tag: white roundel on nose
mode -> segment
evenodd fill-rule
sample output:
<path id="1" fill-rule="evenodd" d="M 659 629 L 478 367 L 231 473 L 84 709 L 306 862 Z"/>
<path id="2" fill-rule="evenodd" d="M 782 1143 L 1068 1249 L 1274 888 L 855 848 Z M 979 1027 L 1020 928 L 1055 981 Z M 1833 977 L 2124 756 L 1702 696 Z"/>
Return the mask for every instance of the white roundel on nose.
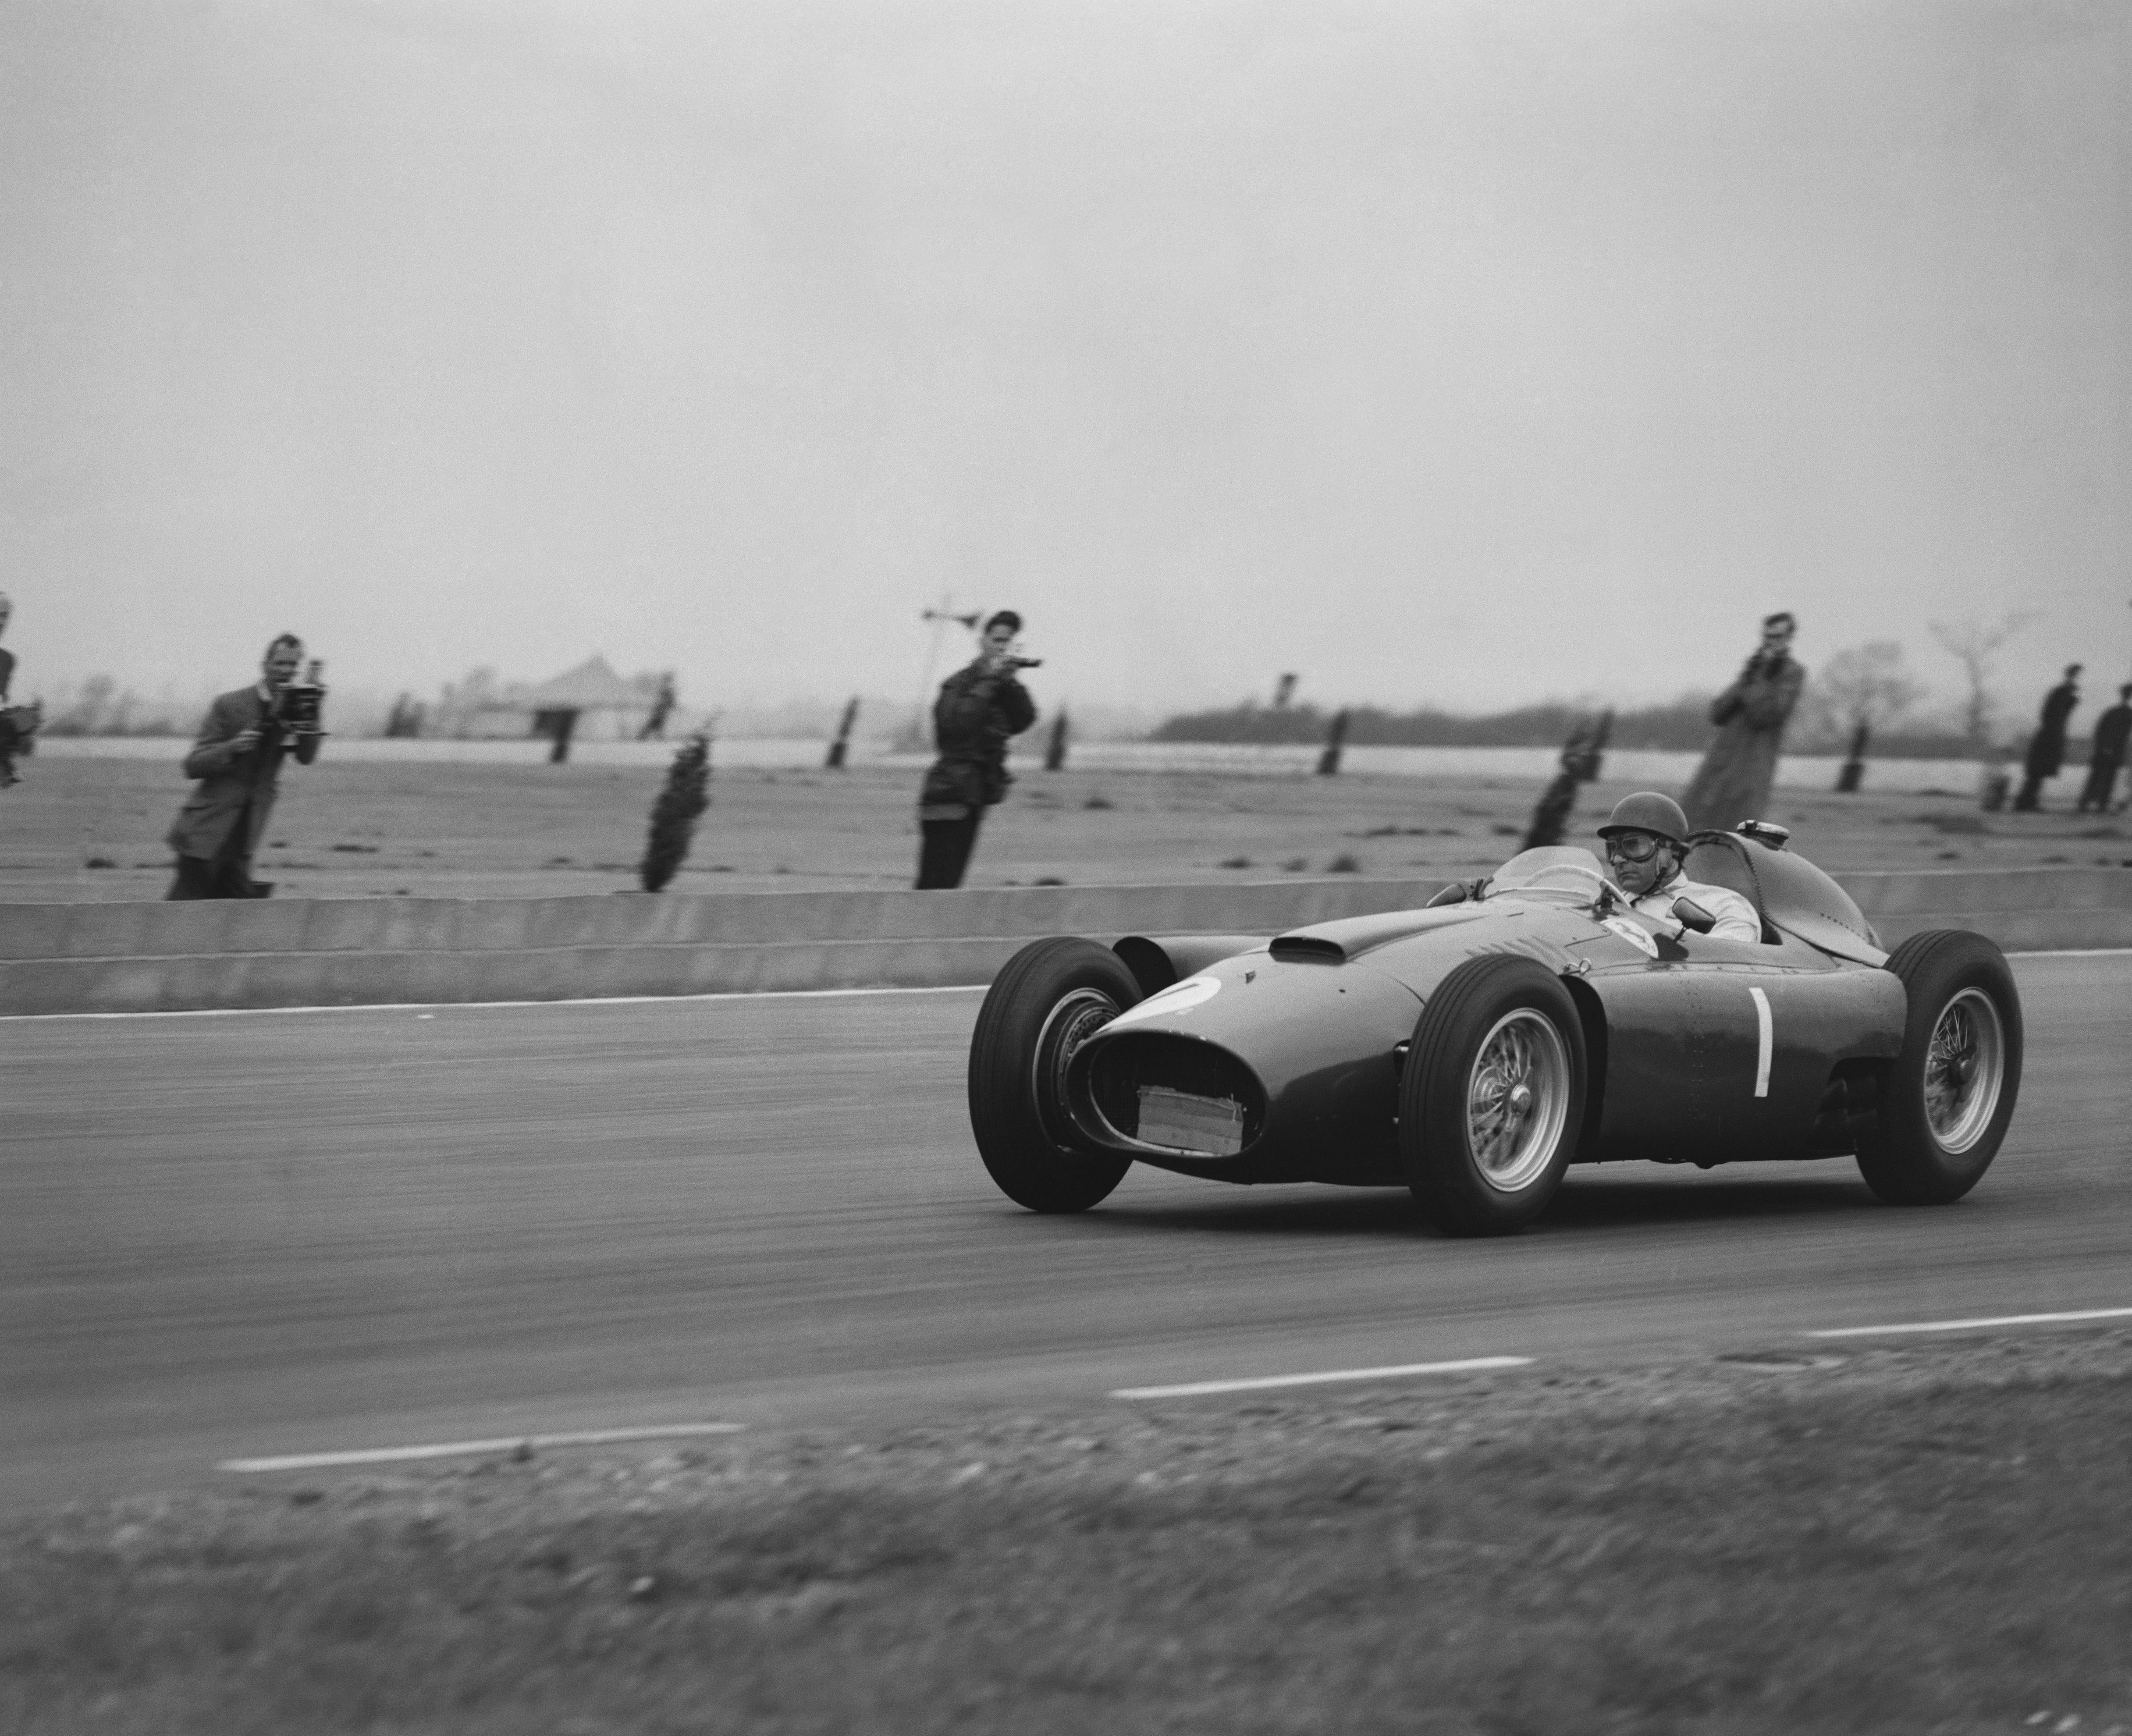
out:
<path id="1" fill-rule="evenodd" d="M 1149 1016 L 1180 1013 L 1206 1002 L 1220 991 L 1222 982 L 1217 977 L 1203 975 L 1184 979 L 1131 1008 L 1111 1022 L 1111 1027 Z"/>

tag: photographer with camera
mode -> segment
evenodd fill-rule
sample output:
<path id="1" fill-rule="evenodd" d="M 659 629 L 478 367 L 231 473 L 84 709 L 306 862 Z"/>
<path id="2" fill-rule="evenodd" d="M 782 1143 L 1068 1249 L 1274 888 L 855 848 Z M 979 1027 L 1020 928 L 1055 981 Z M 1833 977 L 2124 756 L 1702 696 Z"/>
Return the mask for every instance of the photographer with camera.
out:
<path id="1" fill-rule="evenodd" d="M 305 648 L 297 636 L 284 633 L 267 646 L 257 685 L 220 695 L 214 702 L 193 748 L 183 761 L 184 775 L 199 780 L 166 837 L 177 856 L 175 878 L 166 898 L 171 899 L 253 898 L 269 895 L 272 885 L 252 880 L 251 863 L 275 799 L 281 762 L 286 755 L 307 765 L 315 760 L 322 738 L 320 712 L 324 694 L 315 661 L 302 682 L 295 679 Z"/>
<path id="2" fill-rule="evenodd" d="M 1733 683 L 1712 703 L 1709 717 L 1719 730 L 1682 801 L 1693 830 L 1731 830 L 1743 819 L 1763 818 L 1769 797 L 1784 730 L 1803 688 L 1807 671 L 1789 654 L 1797 624 L 1789 611 L 1780 611 L 1764 617 L 1760 643 Z"/>
<path id="3" fill-rule="evenodd" d="M 1030 728 L 1038 715 L 1033 701 L 1016 676 L 1020 669 L 1038 666 L 1038 660 L 1018 655 L 1014 641 L 1023 624 L 1018 613 L 1003 609 L 984 622 L 978 659 L 944 681 L 933 710 L 938 758 L 925 776 L 918 809 L 922 841 L 915 890 L 949 890 L 961 885 L 985 808 L 1001 802 L 1011 779 L 1005 766 L 1009 738 Z"/>

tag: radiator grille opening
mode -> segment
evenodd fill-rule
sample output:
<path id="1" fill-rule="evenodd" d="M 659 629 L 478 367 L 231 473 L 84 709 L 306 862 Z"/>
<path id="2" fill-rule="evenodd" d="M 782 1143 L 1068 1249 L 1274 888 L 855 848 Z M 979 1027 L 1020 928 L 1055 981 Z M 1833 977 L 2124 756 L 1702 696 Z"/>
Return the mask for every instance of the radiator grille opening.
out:
<path id="1" fill-rule="evenodd" d="M 1164 1086 L 1141 1084 L 1138 1088 L 1138 1137 L 1147 1143 L 1170 1149 L 1217 1156 L 1233 1155 L 1242 1148 L 1243 1105 L 1228 1098 L 1209 1097 L 1179 1091 Z"/>
<path id="2" fill-rule="evenodd" d="M 1264 1093 L 1249 1068 L 1228 1052 L 1206 1043 L 1157 1032 L 1140 1035 L 1121 1035 L 1102 1045 L 1091 1068 L 1088 1087 L 1102 1118 L 1118 1134 L 1162 1149 L 1190 1156 L 1236 1156 L 1257 1137 L 1265 1119 Z"/>

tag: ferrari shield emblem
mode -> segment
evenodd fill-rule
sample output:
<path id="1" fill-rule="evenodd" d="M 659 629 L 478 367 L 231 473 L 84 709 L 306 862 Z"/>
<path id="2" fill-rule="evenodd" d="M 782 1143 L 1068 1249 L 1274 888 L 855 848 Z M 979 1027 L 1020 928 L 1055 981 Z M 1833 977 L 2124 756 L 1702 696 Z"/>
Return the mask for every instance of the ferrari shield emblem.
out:
<path id="1" fill-rule="evenodd" d="M 1609 917 L 1602 919 L 1602 925 L 1611 933 L 1630 943 L 1649 958 L 1655 959 L 1659 957 L 1656 941 L 1649 933 L 1636 923 L 1620 917 Z"/>

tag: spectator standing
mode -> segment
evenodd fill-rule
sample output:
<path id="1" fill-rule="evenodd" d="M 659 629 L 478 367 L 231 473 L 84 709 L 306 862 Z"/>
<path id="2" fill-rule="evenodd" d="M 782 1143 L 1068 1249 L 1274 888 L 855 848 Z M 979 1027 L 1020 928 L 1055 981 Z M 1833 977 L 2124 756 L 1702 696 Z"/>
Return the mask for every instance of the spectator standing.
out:
<path id="1" fill-rule="evenodd" d="M 10 690 L 16 662 L 12 654 L 0 647 L 0 789 L 21 781 L 15 767 L 16 757 L 34 751 L 36 734 L 42 722 L 41 703 L 20 707 L 11 703 Z M 12 602 L 5 593 L 0 593 L 0 633 L 3 633 L 12 615 Z"/>
<path id="2" fill-rule="evenodd" d="M 2077 804 L 2077 812 L 2106 813 L 2110 808 L 2115 779 L 2125 757 L 2128 736 L 2132 736 L 2132 683 L 2120 688 L 2118 703 L 2099 716 L 2094 728 L 2087 779 Z"/>
<path id="3" fill-rule="evenodd" d="M 9 692 L 15 662 L 12 653 L 0 646 L 0 789 L 20 781 L 14 765 L 14 757 L 22 742 L 10 711 Z M 12 614 L 12 602 L 5 593 L 0 593 L 0 633 L 3 633 Z"/>
<path id="4" fill-rule="evenodd" d="M 306 726 L 281 722 L 284 696 L 294 681 L 304 651 L 301 640 L 286 633 L 271 642 L 262 659 L 261 680 L 254 686 L 222 694 L 214 701 L 193 748 L 183 763 L 184 775 L 199 780 L 166 837 L 177 857 L 175 876 L 166 899 L 189 899 L 264 897 L 272 888 L 251 880 L 252 861 L 275 800 L 281 762 L 286 755 L 309 765 L 318 754 L 322 734 L 314 717 Z"/>
<path id="5" fill-rule="evenodd" d="M 1779 611 L 1764 618 L 1761 643 L 1736 679 L 1712 703 L 1710 719 L 1720 729 L 1684 795 L 1683 804 L 1689 823 L 1694 830 L 1731 830 L 1744 819 L 1760 818 L 1767 808 L 1784 729 L 1802 691 L 1806 671 L 1789 654 L 1796 620 L 1789 611 Z"/>
<path id="6" fill-rule="evenodd" d="M 2070 716 L 2079 703 L 2077 681 L 2083 665 L 2076 664 L 2066 666 L 2063 679 L 2047 693 L 2041 707 L 2038 728 L 2030 739 L 2025 760 L 2024 781 L 2013 804 L 2016 812 L 2037 812 L 2043 784 L 2062 772 Z"/>
<path id="7" fill-rule="evenodd" d="M 1014 642 L 1023 622 L 1013 611 L 1000 611 L 984 622 L 978 658 L 943 683 L 933 711 L 938 758 L 925 776 L 919 805 L 921 843 L 916 890 L 950 890 L 961 885 L 985 808 L 1001 802 L 1012 779 L 1005 768 L 1008 741 L 1033 726 L 1037 709 L 1016 672 L 1029 662 L 1015 655 Z"/>

